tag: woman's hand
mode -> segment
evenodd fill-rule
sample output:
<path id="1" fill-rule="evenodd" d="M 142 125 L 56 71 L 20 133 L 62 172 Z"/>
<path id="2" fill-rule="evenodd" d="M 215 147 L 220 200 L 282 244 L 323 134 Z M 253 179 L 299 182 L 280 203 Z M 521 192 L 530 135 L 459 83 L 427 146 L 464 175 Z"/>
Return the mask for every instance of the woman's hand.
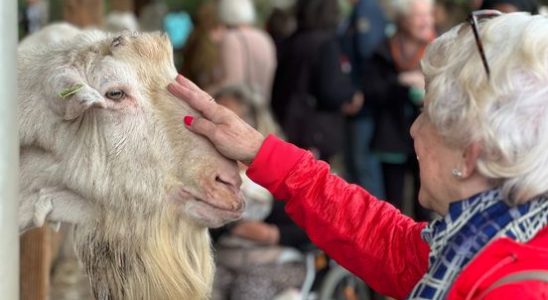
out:
<path id="1" fill-rule="evenodd" d="M 241 221 L 235 225 L 231 232 L 233 235 L 265 244 L 272 245 L 277 244 L 279 241 L 280 234 L 277 226 L 258 221 Z"/>
<path id="2" fill-rule="evenodd" d="M 354 94 L 351 102 L 343 104 L 341 110 L 344 114 L 348 116 L 352 116 L 358 113 L 361 109 L 364 103 L 364 98 L 363 93 L 359 92 L 354 93 Z"/>
<path id="3" fill-rule="evenodd" d="M 203 117 L 186 115 L 184 121 L 187 128 L 194 132 L 202 135 L 209 139 L 221 154 L 227 157 L 244 163 L 249 165 L 255 157 L 259 150 L 265 138 L 263 135 L 254 129 L 230 110 L 222 106 L 217 104 L 211 96 L 199 88 L 189 80 L 178 74 L 175 83 L 168 84 L 168 90 L 175 96 L 189 104 L 194 109 L 202 113 Z"/>
<path id="4" fill-rule="evenodd" d="M 425 81 L 424 76 L 421 71 L 407 71 L 399 74 L 398 79 L 400 83 L 401 84 L 406 86 L 413 87 L 421 89 L 425 89 Z"/>

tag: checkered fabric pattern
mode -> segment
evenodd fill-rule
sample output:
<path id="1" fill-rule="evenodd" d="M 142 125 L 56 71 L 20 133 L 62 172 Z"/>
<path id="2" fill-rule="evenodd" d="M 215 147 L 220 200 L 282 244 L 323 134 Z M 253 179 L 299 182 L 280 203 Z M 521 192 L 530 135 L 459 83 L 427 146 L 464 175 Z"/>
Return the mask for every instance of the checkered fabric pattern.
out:
<path id="1" fill-rule="evenodd" d="M 533 200 L 518 206 L 510 207 L 505 203 L 499 188 L 478 194 L 467 199 L 450 204 L 449 211 L 445 217 L 433 221 L 422 233 L 423 239 L 429 243 L 431 250 L 429 256 L 429 267 L 428 271 L 412 291 L 408 299 L 444 299 L 449 291 L 452 284 L 463 268 L 473 259 L 475 255 L 491 241 L 497 238 L 505 236 L 520 242 L 526 242 L 533 238 L 538 232 L 548 224 L 548 197 L 540 196 Z"/>

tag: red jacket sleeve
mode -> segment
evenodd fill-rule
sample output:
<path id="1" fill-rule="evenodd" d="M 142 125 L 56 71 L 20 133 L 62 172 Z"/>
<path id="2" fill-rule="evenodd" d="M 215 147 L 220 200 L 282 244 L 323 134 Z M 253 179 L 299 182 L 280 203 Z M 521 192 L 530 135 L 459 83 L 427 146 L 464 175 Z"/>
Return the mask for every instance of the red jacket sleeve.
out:
<path id="1" fill-rule="evenodd" d="M 284 142 L 273 136 L 268 136 L 247 172 L 249 178 L 268 189 L 277 199 L 286 200 L 286 211 L 297 224 L 304 228 L 312 241 L 340 264 L 361 278 L 371 287 L 382 294 L 398 298 L 405 298 L 427 270 L 429 247 L 420 237 L 420 233 L 427 223 L 418 223 L 402 214 L 387 202 L 379 200 L 357 185 L 349 184 L 337 176 L 330 173 L 329 166 L 325 163 L 314 159 L 311 154 L 291 144 Z"/>

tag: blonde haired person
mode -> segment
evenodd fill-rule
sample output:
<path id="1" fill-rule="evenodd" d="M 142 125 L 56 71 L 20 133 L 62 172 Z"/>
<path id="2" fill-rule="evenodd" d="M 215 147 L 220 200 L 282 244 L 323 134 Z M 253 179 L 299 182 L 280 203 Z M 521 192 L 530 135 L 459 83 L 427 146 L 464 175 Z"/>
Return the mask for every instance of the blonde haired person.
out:
<path id="1" fill-rule="evenodd" d="M 170 90 L 203 113 L 204 117 L 187 117 L 187 128 L 210 139 L 224 155 L 249 164 L 248 176 L 271 191 L 275 197 L 287 201 L 286 210 L 307 232 L 313 242 L 379 292 L 400 299 L 545 299 L 548 292 L 548 150 L 548 18 L 520 13 L 500 14 L 495 11 L 481 11 L 473 14 L 472 21 L 459 25 L 437 39 L 428 47 L 422 62 L 426 83 L 424 107 L 411 129 L 420 169 L 421 185 L 418 198 L 421 205 L 437 212 L 441 217 L 429 224 L 415 222 L 387 203 L 380 201 L 358 186 L 350 185 L 330 173 L 327 164 L 316 161 L 309 153 L 271 136 L 265 138 L 229 112 L 207 102 L 208 96 L 183 79 L 170 86 Z"/>

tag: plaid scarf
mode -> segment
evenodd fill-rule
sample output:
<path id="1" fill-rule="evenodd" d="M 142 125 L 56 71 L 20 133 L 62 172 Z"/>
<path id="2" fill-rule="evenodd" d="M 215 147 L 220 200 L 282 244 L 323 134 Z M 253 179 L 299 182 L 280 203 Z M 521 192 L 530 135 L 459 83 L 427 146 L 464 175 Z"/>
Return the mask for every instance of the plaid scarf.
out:
<path id="1" fill-rule="evenodd" d="M 499 189 L 495 189 L 478 194 L 467 199 L 450 204 L 449 211 L 445 217 L 434 221 L 422 231 L 422 238 L 430 244 L 429 269 L 410 294 L 408 299 L 445 299 L 454 281 L 467 264 L 492 240 L 502 237 L 507 237 L 520 242 L 526 242 L 533 238 L 538 232 L 548 224 L 548 197 L 540 196 L 524 204 L 512 207 L 506 205 Z"/>

